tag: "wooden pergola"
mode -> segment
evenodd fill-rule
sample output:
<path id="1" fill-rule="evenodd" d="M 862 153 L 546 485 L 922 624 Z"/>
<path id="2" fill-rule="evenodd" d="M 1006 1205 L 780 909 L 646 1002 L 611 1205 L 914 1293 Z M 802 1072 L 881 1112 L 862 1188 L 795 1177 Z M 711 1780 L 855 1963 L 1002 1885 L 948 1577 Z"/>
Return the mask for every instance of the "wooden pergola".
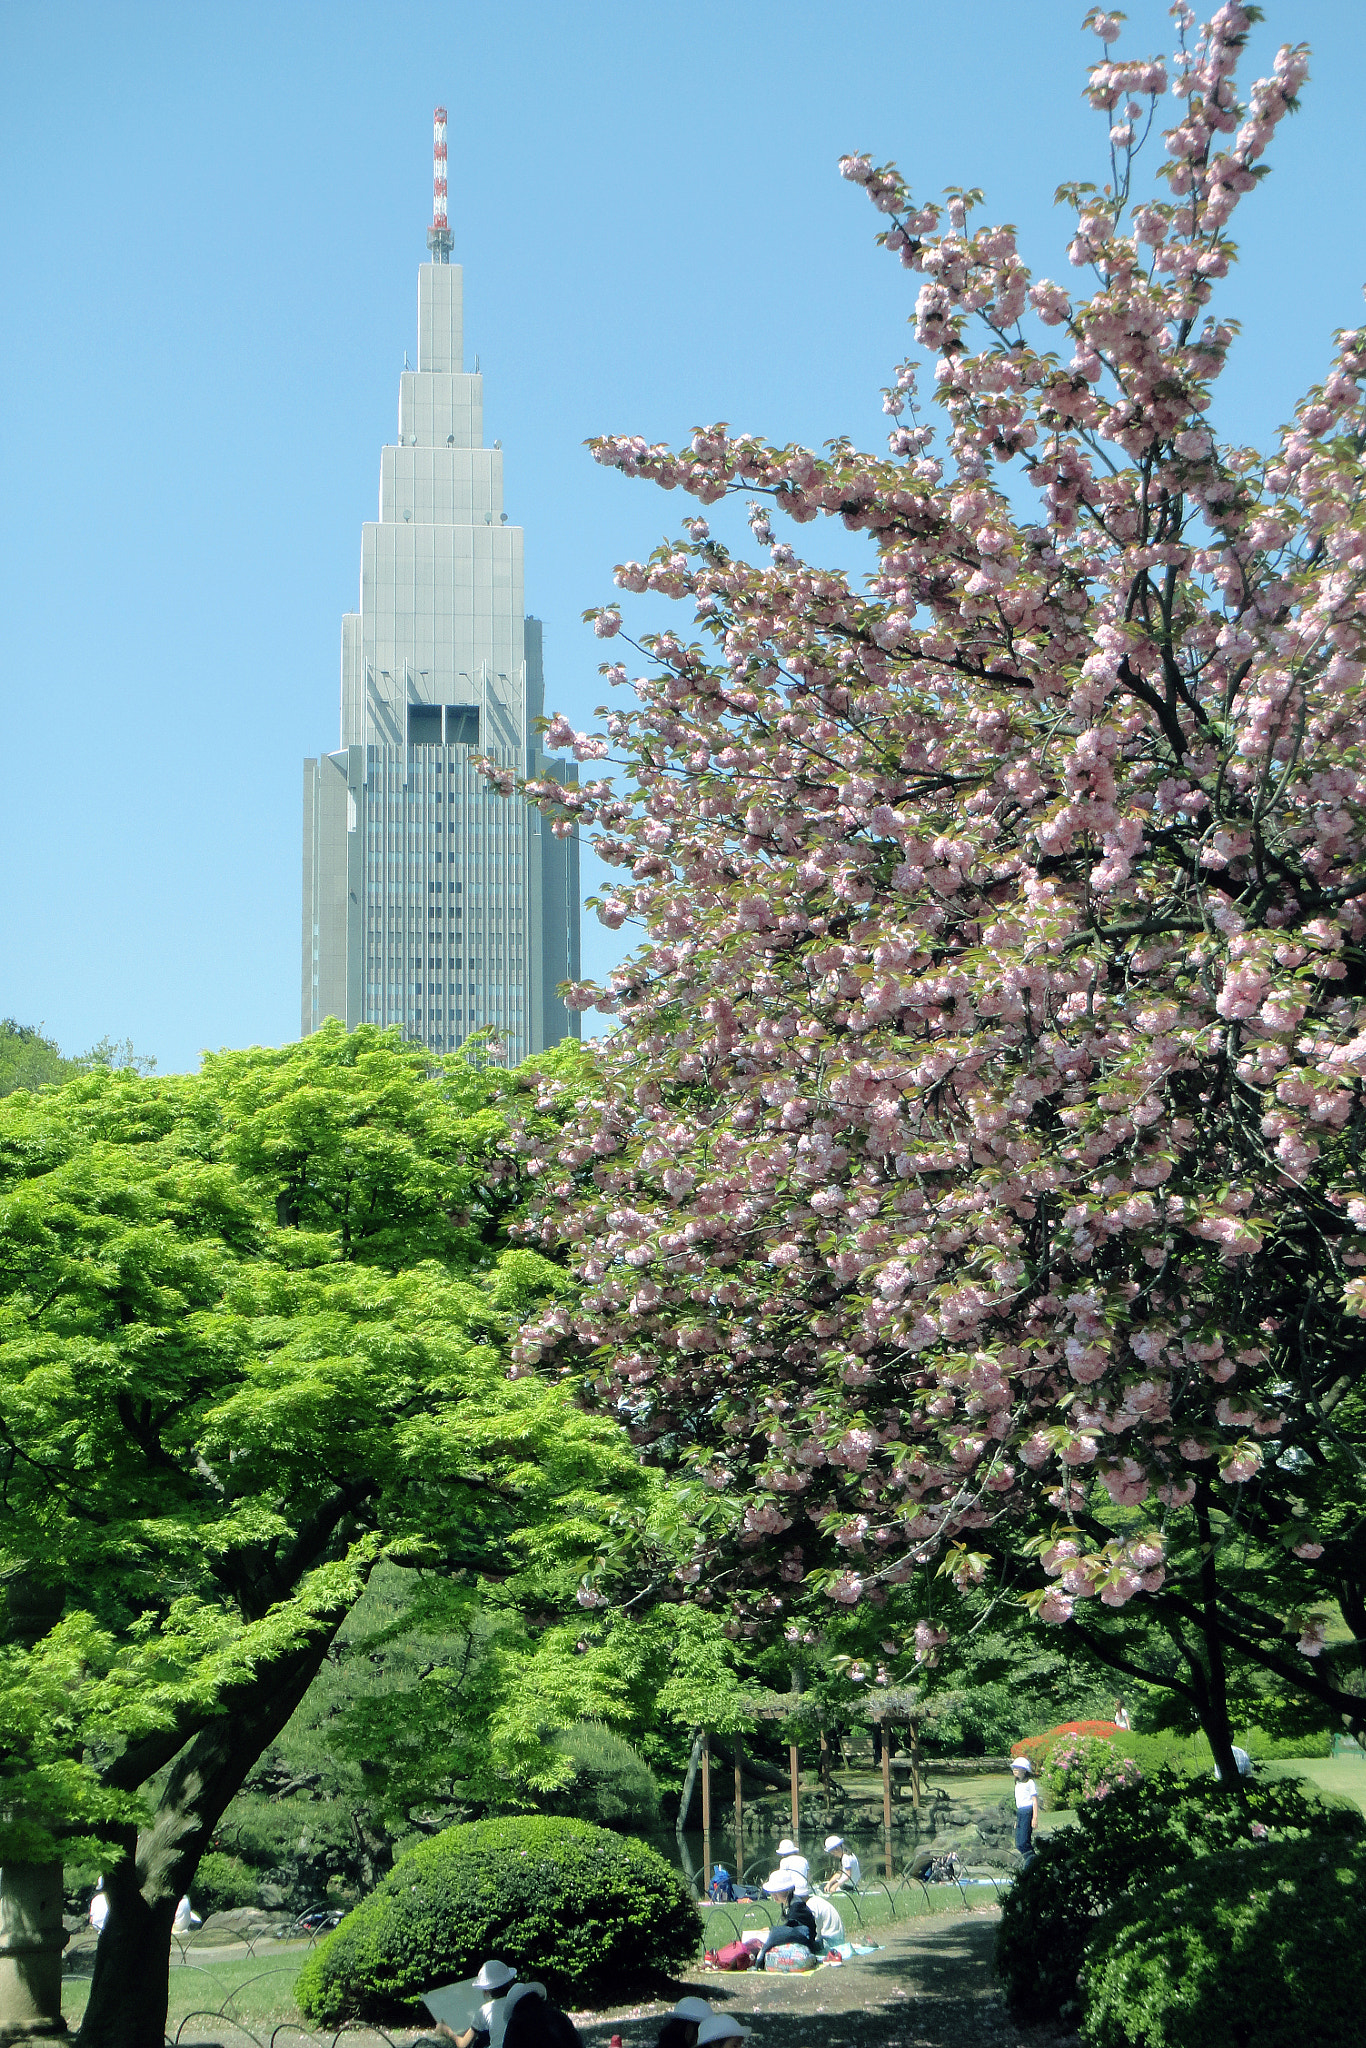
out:
<path id="1" fill-rule="evenodd" d="M 892 1727 L 905 1726 L 909 1734 L 911 1798 L 916 1815 L 920 1812 L 922 1796 L 920 1729 L 924 1708 L 919 1693 L 900 1687 L 874 1691 L 868 1699 L 864 1717 L 880 1730 L 884 1841 L 887 1870 L 891 1876 L 893 1791 L 889 1738 Z M 754 1719 L 794 1721 L 812 1718 L 805 1694 L 795 1692 L 784 1695 L 771 1693 L 747 1702 L 747 1711 Z M 712 1818 L 711 1731 L 703 1727 L 700 1737 L 704 1888 L 710 1883 Z M 730 1738 L 733 1744 L 735 1865 L 737 1878 L 743 1870 L 743 1735 L 737 1730 Z M 800 1762 L 798 1741 L 788 1742 L 792 1840 L 800 1838 Z M 812 1721 L 819 1733 L 821 1778 L 828 1802 L 831 1770 L 830 1724 Z"/>

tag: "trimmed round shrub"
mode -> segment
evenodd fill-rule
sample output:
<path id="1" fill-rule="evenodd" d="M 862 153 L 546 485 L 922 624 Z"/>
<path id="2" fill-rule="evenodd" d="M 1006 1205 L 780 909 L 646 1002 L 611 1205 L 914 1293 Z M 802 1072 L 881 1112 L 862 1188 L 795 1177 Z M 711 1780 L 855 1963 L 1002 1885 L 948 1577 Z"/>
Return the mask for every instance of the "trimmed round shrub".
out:
<path id="1" fill-rule="evenodd" d="M 1133 1888 L 1159 1880 L 1197 1859 L 1267 1840 L 1315 1839 L 1329 1844 L 1366 1839 L 1366 1818 L 1356 1806 L 1334 1803 L 1293 1781 L 1224 1787 L 1212 1780 L 1191 1780 L 1161 1771 L 1140 1784 L 1079 1805 L 1075 1825 L 1040 1842 L 1036 1859 L 1005 1896 L 996 1938 L 995 1961 L 1012 2015 L 1021 2025 L 1052 2021 L 1074 2022 L 1081 2008 L 1079 1975 L 1099 1917 Z"/>
<path id="2" fill-rule="evenodd" d="M 1142 1773 L 1137 1763 L 1108 1741 L 1084 1736 L 1065 1736 L 1053 1744 L 1046 1756 L 1041 1775 L 1043 1791 L 1054 1808 L 1075 1807 L 1084 1801 L 1100 1798 L 1141 1783 Z"/>
<path id="3" fill-rule="evenodd" d="M 259 1881 L 258 1874 L 239 1858 L 219 1851 L 210 1850 L 202 1857 L 190 1887 L 190 1895 L 194 1908 L 205 1917 L 215 1912 L 256 1905 Z"/>
<path id="4" fill-rule="evenodd" d="M 697 1908 L 680 1874 L 649 1846 L 580 1821 L 537 1816 L 488 1820 L 450 1828 L 402 1857 L 377 1889 L 326 1938 L 299 1973 L 295 1998 L 314 2023 L 406 2018 L 426 1988 L 473 1975 L 483 1960 L 496 1955 L 545 1985 L 552 1999 L 580 2002 L 643 1984 L 697 1956 L 702 1928 Z"/>
<path id="5" fill-rule="evenodd" d="M 1095 2048 L 1304 2048 L 1304 2044 L 1333 2042 L 1337 2048 L 1366 2048 L 1366 2009 L 1361 1990 L 1362 1955 L 1366 1953 L 1366 1844 L 1343 1837 L 1266 1844 L 1203 1858 L 1164 1881 L 1143 1886 L 1105 1915 L 1093 1932 L 1081 1980 L 1085 2009 L 1082 2037 Z"/>

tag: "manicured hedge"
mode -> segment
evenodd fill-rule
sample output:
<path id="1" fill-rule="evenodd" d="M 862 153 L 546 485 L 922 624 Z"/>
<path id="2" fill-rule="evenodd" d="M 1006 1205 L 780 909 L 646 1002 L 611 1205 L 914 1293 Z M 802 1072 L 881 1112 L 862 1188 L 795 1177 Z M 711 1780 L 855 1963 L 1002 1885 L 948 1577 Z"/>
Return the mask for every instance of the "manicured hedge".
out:
<path id="1" fill-rule="evenodd" d="M 1102 1915 L 1130 1891 L 1167 1880 L 1170 1873 L 1201 1857 L 1253 1846 L 1258 1839 L 1310 1839 L 1330 1845 L 1366 1840 L 1366 1819 L 1355 1805 L 1335 1803 L 1292 1781 L 1224 1787 L 1209 1779 L 1187 1780 L 1163 1771 L 1139 1785 L 1078 1806 L 1076 1825 L 1042 1841 L 1035 1861 L 1005 1896 L 996 1943 L 996 1963 L 1013 2017 L 1022 2024 L 1061 2021 L 1075 2023 L 1082 2007 L 1078 1979 Z"/>
<path id="2" fill-rule="evenodd" d="M 1203 1733 L 1183 1734 L 1176 1731 L 1141 1733 L 1122 1731 L 1104 1722 L 1078 1722 L 1061 1725 L 1013 1744 L 1011 1754 L 1025 1756 L 1038 1771 L 1052 1748 L 1070 1735 L 1111 1742 L 1118 1755 L 1133 1758 L 1145 1773 L 1164 1767 L 1196 1773 L 1213 1771 L 1212 1748 Z M 1255 1762 L 1331 1755 L 1332 1733 L 1327 1729 L 1291 1737 L 1276 1737 L 1254 1728 L 1235 1732 L 1234 1741 L 1249 1752 Z"/>
<path id="3" fill-rule="evenodd" d="M 1202 1858 L 1160 1883 L 1146 1885 L 1116 1905 L 1094 1929 L 1080 1983 L 1086 2012 L 1081 2032 L 1092 2048 L 1306 2048 L 1306 2044 L 1332 2043 L 1337 2048 L 1366 2048 L 1366 2004 L 1361 1983 L 1366 1951 L 1366 1844 L 1342 1837 L 1271 1843 Z"/>
<path id="4" fill-rule="evenodd" d="M 538 1816 L 472 1823 L 447 1830 L 401 1858 L 387 1878 L 319 1947 L 298 1976 L 295 1998 L 310 2020 L 333 2027 L 348 2019 L 408 2018 L 424 1988 L 472 1975 L 488 1956 L 498 1956 L 546 1985 L 551 1998 L 581 2002 L 601 1993 L 621 1994 L 697 1956 L 701 1919 L 680 1874 L 645 1844 L 579 1821 Z"/>

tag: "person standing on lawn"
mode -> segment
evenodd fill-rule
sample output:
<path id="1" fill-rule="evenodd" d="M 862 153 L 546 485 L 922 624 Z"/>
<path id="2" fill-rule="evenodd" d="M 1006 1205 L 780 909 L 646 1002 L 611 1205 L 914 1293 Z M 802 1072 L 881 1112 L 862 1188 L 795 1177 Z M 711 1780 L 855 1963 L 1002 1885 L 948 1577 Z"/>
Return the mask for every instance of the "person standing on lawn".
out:
<path id="1" fill-rule="evenodd" d="M 1035 1858 L 1033 1839 L 1039 1816 L 1039 1794 L 1029 1761 L 1023 1757 L 1014 1759 L 1012 1766 L 1016 1812 L 1015 1847 L 1024 1860 L 1024 1868 L 1028 1870 Z"/>
<path id="2" fill-rule="evenodd" d="M 1114 1704 L 1113 1713 L 1113 1722 L 1116 1728 L 1124 1732 L 1129 1732 L 1131 1728 L 1131 1722 L 1122 1699 L 1117 1699 Z"/>

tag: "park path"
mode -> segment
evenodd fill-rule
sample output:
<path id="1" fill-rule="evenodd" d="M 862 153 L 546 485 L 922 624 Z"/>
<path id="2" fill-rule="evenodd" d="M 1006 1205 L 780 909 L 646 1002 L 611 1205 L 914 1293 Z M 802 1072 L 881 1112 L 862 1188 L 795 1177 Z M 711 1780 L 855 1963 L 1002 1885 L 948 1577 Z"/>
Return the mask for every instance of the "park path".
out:
<path id="1" fill-rule="evenodd" d="M 754 2029 L 754 2048 L 1064 2048 L 1076 2038 L 1049 2030 L 1019 2028 L 1009 2016 L 990 1961 L 999 1911 L 994 1907 L 938 1916 L 909 1928 L 880 1928 L 878 1951 L 846 1966 L 793 1975 L 695 1973 L 685 1987 Z M 607 2048 L 611 2035 L 620 2032 L 624 2048 L 653 2048 L 664 2006 L 649 2006 L 608 2014 L 574 2015 L 587 2048 Z"/>
<path id="2" fill-rule="evenodd" d="M 877 1952 L 844 1965 L 798 1974 L 695 1972 L 682 1985 L 753 2030 L 753 2048 L 1077 2048 L 1076 2037 L 1049 2029 L 1021 2029 L 1010 2019 L 992 1968 L 992 1949 L 999 1912 L 994 1906 L 920 1920 L 912 1926 L 879 1928 Z M 573 2015 L 587 2048 L 608 2048 L 613 2034 L 622 2036 L 622 2048 L 653 2048 L 669 2001 Z M 202 2015 L 182 2024 L 178 2037 L 182 2048 L 267 2048 L 271 2022 L 236 2025 L 226 2017 Z M 361 2028 L 344 2034 L 348 2048 L 413 2048 L 434 2038 L 417 2030 Z M 332 2037 L 287 2024 L 279 2027 L 276 2048 L 331 2048 Z"/>

